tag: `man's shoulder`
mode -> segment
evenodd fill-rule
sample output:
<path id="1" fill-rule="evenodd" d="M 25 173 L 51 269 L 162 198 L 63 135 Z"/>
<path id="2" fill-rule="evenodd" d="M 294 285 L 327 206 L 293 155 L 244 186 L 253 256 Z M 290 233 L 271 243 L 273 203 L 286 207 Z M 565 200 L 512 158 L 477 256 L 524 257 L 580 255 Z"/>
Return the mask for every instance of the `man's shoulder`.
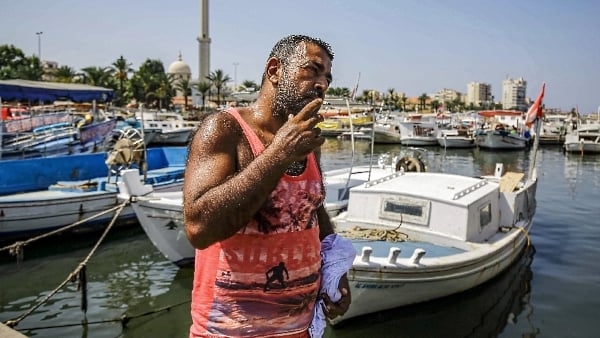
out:
<path id="1" fill-rule="evenodd" d="M 212 113 L 205 117 L 195 133 L 195 139 L 201 138 L 205 141 L 219 141 L 223 139 L 230 140 L 230 141 L 237 136 L 241 135 L 241 129 L 238 122 L 236 121 L 235 117 L 226 111 L 221 111 Z"/>

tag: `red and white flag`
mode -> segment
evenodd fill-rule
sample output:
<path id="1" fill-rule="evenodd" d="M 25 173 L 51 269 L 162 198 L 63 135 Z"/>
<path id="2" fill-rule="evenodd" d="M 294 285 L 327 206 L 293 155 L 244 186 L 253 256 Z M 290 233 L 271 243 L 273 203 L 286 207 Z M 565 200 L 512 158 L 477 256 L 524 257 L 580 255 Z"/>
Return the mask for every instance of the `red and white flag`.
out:
<path id="1" fill-rule="evenodd" d="M 541 91 L 538 97 L 535 101 L 534 103 L 529 109 L 526 115 L 526 119 L 525 123 L 527 127 L 531 127 L 532 123 L 538 118 L 540 118 L 543 116 L 542 107 L 542 101 L 544 96 L 545 88 L 545 82 L 544 84 L 543 82 Z"/>

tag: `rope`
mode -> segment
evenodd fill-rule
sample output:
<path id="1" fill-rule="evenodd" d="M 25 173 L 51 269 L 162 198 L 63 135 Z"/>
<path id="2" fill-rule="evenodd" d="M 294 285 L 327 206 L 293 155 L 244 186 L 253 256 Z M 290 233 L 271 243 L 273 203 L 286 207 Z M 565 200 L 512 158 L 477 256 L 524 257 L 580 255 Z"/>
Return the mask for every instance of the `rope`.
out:
<path id="1" fill-rule="evenodd" d="M 74 271 L 70 273 L 64 281 L 35 305 L 23 314 L 15 319 L 9 320 L 4 323 L 7 327 L 15 327 L 21 321 L 31 314 L 53 296 L 69 282 L 77 280 L 77 277 L 81 270 L 85 272 L 85 266 L 112 228 L 124 208 L 129 204 L 129 200 L 126 200 L 119 206 L 117 211 L 109 224 L 95 245 L 90 252 Z M 87 307 L 87 300 L 82 300 L 82 309 Z M 84 292 L 82 287 L 82 295 L 87 296 L 87 290 Z M 87 284 L 80 280 L 80 285 Z"/>
<path id="2" fill-rule="evenodd" d="M 366 229 L 359 226 L 356 226 L 348 230 L 339 231 L 338 233 L 347 238 L 353 239 L 357 239 L 378 240 L 392 242 L 401 242 L 405 241 L 409 239 L 408 235 L 402 232 L 398 231 L 398 227 L 392 230 L 372 229 Z"/>
<path id="3" fill-rule="evenodd" d="M 513 227 L 519 230 L 524 233 L 527 239 L 527 246 L 525 247 L 529 247 L 531 245 L 531 241 L 530 236 L 527 230 L 523 227 L 517 226 L 516 225 Z"/>
<path id="4" fill-rule="evenodd" d="M 24 246 L 33 242 L 56 234 L 65 231 L 94 219 L 105 214 L 107 214 L 123 207 L 120 205 L 116 206 L 111 208 L 103 211 L 84 219 L 63 227 L 35 237 L 29 239 L 25 241 L 18 241 L 10 245 L 0 248 L 0 252 L 8 250 L 11 255 L 17 255 L 17 262 L 21 261 L 23 256 L 23 248 Z"/>
<path id="5" fill-rule="evenodd" d="M 134 315 L 127 315 L 125 312 L 120 318 L 107 319 L 82 323 L 81 322 L 75 323 L 70 323 L 58 325 L 42 326 L 37 327 L 23 328 L 19 331 L 30 331 L 46 329 L 54 329 L 59 328 L 81 326 L 85 325 L 102 324 L 114 322 L 121 322 L 122 327 L 127 327 L 126 326 L 131 320 L 155 314 L 162 312 L 169 311 L 173 308 L 183 305 L 190 302 L 192 300 L 188 300 L 159 308 L 158 309 Z"/>

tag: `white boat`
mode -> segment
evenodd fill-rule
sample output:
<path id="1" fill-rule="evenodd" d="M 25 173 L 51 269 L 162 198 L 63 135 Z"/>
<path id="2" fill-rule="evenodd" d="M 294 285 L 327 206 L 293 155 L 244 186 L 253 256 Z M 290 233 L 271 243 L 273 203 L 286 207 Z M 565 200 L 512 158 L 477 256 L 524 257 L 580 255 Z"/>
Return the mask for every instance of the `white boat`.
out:
<path id="1" fill-rule="evenodd" d="M 360 130 L 352 132 L 349 131 L 345 131 L 336 137 L 341 140 L 365 140 L 369 141 L 373 138 L 371 134 L 372 132 L 370 128 L 361 128 Z"/>
<path id="2" fill-rule="evenodd" d="M 470 148 L 475 147 L 475 139 L 474 134 L 471 130 L 463 129 L 452 128 L 450 129 L 440 129 L 437 138 L 439 145 L 445 148 Z"/>
<path id="3" fill-rule="evenodd" d="M 321 135 L 327 137 L 336 137 L 340 136 L 344 133 L 348 133 L 352 131 L 356 131 L 360 128 L 365 127 L 370 127 L 374 121 L 368 112 L 363 112 L 361 113 L 353 113 L 350 118 L 348 115 L 331 115 L 331 113 L 323 113 L 324 119 L 323 121 L 318 123 L 317 125 L 321 130 Z"/>
<path id="4" fill-rule="evenodd" d="M 352 297 L 352 304 L 346 314 L 331 321 L 333 325 L 357 316 L 430 300 L 465 291 L 488 281 L 509 267 L 529 244 L 529 233 L 536 207 L 535 197 L 537 182 L 535 169 L 527 180 L 521 182 L 522 173 L 503 173 L 503 165 L 497 164 L 495 176 L 481 177 L 462 176 L 444 173 L 396 172 L 386 177 L 370 181 L 350 189 L 348 210 L 333 219 L 339 234 L 352 239 L 357 254 L 348 275 Z"/>
<path id="5" fill-rule="evenodd" d="M 567 114 L 553 113 L 555 114 L 544 114 L 541 128 L 539 137 L 539 143 L 547 145 L 556 145 L 564 143 L 568 125 L 569 119 L 569 115 Z"/>
<path id="6" fill-rule="evenodd" d="M 530 138 L 530 133 L 525 128 L 523 117 L 523 113 L 519 111 L 503 110 L 493 110 L 491 111 L 480 111 L 478 114 L 484 119 L 482 128 L 478 129 L 475 134 L 476 138 L 475 143 L 480 148 L 492 150 L 515 150 L 524 149 L 529 146 Z"/>
<path id="7" fill-rule="evenodd" d="M 108 224 L 115 212 L 100 214 L 119 205 L 117 198 L 118 189 L 117 184 L 122 178 L 114 170 L 118 168 L 107 165 L 107 153 L 90 153 L 65 156 L 3 161 L 0 170 L 0 241 L 16 240 L 79 222 L 93 216 L 99 216 L 76 227 L 77 232 Z M 180 190 L 183 183 L 183 175 L 187 153 L 187 147 L 148 148 L 146 159 L 146 178 L 141 180 L 154 187 L 157 191 Z M 126 207 L 121 213 L 118 219 L 120 223 L 132 222 L 137 220 L 132 208 Z"/>
<path id="8" fill-rule="evenodd" d="M 583 154 L 592 153 L 600 153 L 600 123 L 596 124 L 591 124 L 580 126 L 580 128 L 568 132 L 565 137 L 564 148 L 566 152 L 574 152 Z"/>
<path id="9" fill-rule="evenodd" d="M 512 133 L 508 131 L 500 129 L 498 130 L 493 130 L 490 129 L 486 130 L 478 130 L 476 133 L 476 145 L 480 148 L 494 150 L 518 150 L 527 148 L 529 144 L 529 139 L 517 133 Z"/>
<path id="10" fill-rule="evenodd" d="M 143 128 L 145 129 L 158 131 L 152 140 L 148 145 L 158 145 L 165 146 L 174 145 L 178 146 L 182 145 L 186 145 L 192 132 L 200 122 L 185 120 L 181 114 L 175 112 L 161 111 L 145 111 L 136 113 L 136 118 L 143 122 Z"/>
<path id="11" fill-rule="evenodd" d="M 181 267 L 193 265 L 195 254 L 195 250 L 188 240 L 185 230 L 183 219 L 183 194 L 182 190 L 170 192 L 159 192 L 154 190 L 152 186 L 143 184 L 139 181 L 139 172 L 132 170 L 126 170 L 122 172 L 123 180 L 119 184 L 119 192 L 118 197 L 121 201 L 129 199 L 133 201 L 131 205 L 139 223 L 153 244 L 168 260 Z"/>
<path id="12" fill-rule="evenodd" d="M 401 144 L 407 146 L 431 146 L 438 145 L 437 134 L 438 125 L 437 125 L 436 114 L 410 114 L 406 116 L 404 120 L 399 122 Z"/>

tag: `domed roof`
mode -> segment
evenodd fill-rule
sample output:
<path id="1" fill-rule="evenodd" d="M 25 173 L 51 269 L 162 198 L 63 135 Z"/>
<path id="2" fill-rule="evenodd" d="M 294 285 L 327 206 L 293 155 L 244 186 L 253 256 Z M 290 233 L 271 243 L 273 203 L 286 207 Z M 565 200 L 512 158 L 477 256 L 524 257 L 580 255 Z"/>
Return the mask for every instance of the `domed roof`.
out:
<path id="1" fill-rule="evenodd" d="M 172 63 L 171 64 L 168 69 L 168 73 L 170 74 L 174 74 L 191 75 L 191 69 L 186 63 L 182 61 L 182 58 L 181 51 L 178 56 L 178 59 Z"/>

